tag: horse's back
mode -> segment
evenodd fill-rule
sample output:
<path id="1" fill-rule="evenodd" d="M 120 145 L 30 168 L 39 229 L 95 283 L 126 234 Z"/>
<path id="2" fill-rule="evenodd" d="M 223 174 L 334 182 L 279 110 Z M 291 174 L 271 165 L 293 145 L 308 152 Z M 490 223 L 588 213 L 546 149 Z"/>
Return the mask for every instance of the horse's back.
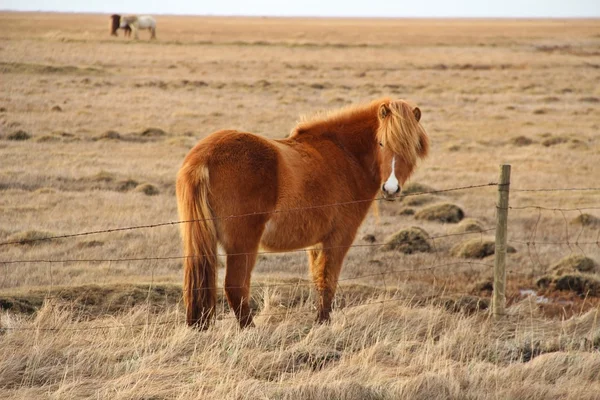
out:
<path id="1" fill-rule="evenodd" d="M 138 22 L 139 26 L 141 29 L 148 28 L 155 28 L 156 26 L 156 22 L 154 18 L 146 15 L 147 16 L 139 16 L 138 18 Z"/>
<path id="2" fill-rule="evenodd" d="M 269 140 L 253 134 L 230 130 L 216 132 L 201 140 L 189 153 L 182 168 L 204 168 L 208 169 L 212 207 L 217 215 L 241 214 L 274 209 L 277 201 L 277 179 L 278 159 L 277 150 Z"/>

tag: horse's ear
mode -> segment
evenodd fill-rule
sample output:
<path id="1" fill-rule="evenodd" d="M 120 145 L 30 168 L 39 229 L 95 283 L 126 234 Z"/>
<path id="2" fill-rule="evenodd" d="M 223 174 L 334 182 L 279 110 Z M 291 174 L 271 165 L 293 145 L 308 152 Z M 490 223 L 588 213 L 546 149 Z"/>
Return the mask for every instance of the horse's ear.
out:
<path id="1" fill-rule="evenodd" d="M 413 112 L 417 121 L 420 121 L 421 117 L 421 110 L 417 107 L 416 106 L 413 110 Z"/>
<path id="2" fill-rule="evenodd" d="M 386 102 L 379 107 L 379 116 L 382 120 L 386 118 L 390 112 L 389 106 Z"/>

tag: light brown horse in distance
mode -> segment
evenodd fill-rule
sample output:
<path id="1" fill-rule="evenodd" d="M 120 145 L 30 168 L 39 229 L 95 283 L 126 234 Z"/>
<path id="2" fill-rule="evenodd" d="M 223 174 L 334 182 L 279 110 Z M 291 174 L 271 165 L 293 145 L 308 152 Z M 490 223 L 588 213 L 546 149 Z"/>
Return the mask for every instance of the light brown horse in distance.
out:
<path id="1" fill-rule="evenodd" d="M 251 274 L 260 248 L 275 251 L 283 251 L 307 248 L 311 274 L 319 296 L 317 322 L 328 322 L 342 263 L 371 204 L 380 190 L 385 198 L 393 198 L 399 194 L 401 186 L 412 173 L 419 159 L 428 155 L 429 139 L 420 123 L 421 111 L 404 101 L 384 98 L 366 104 L 342 109 L 300 122 L 287 139 L 271 140 L 254 134 L 232 130 L 218 131 L 201 140 L 186 156 L 177 176 L 176 192 L 180 219 L 188 222 L 181 225 L 185 256 L 183 292 L 188 325 L 205 329 L 214 318 L 216 305 L 217 245 L 221 245 L 226 253 L 225 291 L 229 303 L 242 328 L 254 324 L 249 302 Z"/>

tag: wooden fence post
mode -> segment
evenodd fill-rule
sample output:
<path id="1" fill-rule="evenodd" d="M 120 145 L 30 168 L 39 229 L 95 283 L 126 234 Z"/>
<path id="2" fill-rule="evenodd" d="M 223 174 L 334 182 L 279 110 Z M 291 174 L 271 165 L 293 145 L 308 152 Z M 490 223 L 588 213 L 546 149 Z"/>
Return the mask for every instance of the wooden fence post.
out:
<path id="1" fill-rule="evenodd" d="M 505 293 L 506 283 L 506 270 L 505 265 L 506 259 L 507 237 L 507 227 L 509 198 L 510 178 L 511 166 L 507 164 L 500 165 L 500 177 L 498 185 L 497 220 L 495 239 L 495 250 L 494 273 L 493 291 L 492 308 L 494 317 L 502 317 L 505 313 L 506 297 Z"/>

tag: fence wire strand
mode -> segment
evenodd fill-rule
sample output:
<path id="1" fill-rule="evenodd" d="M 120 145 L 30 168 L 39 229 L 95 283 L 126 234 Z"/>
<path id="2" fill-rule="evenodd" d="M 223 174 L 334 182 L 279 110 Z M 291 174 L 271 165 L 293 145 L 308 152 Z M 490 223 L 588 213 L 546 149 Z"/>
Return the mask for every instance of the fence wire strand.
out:
<path id="1" fill-rule="evenodd" d="M 261 215 L 303 211 L 331 207 L 344 206 L 376 201 L 389 201 L 389 199 L 382 197 L 378 197 L 373 199 L 355 200 L 350 201 L 311 206 L 265 211 L 260 211 L 235 215 L 221 216 L 199 219 L 166 222 L 151 224 L 133 226 L 98 230 L 70 234 L 51 236 L 40 238 L 26 239 L 0 242 L 0 247 L 9 245 L 33 243 L 39 241 L 62 239 L 106 233 L 112 233 L 126 231 L 152 228 L 196 222 L 223 220 Z M 420 192 L 408 193 L 401 196 L 404 197 L 415 196 L 427 194 L 436 194 L 478 188 L 493 186 L 497 186 L 497 183 L 492 182 L 485 184 L 473 185 L 444 189 Z"/>

